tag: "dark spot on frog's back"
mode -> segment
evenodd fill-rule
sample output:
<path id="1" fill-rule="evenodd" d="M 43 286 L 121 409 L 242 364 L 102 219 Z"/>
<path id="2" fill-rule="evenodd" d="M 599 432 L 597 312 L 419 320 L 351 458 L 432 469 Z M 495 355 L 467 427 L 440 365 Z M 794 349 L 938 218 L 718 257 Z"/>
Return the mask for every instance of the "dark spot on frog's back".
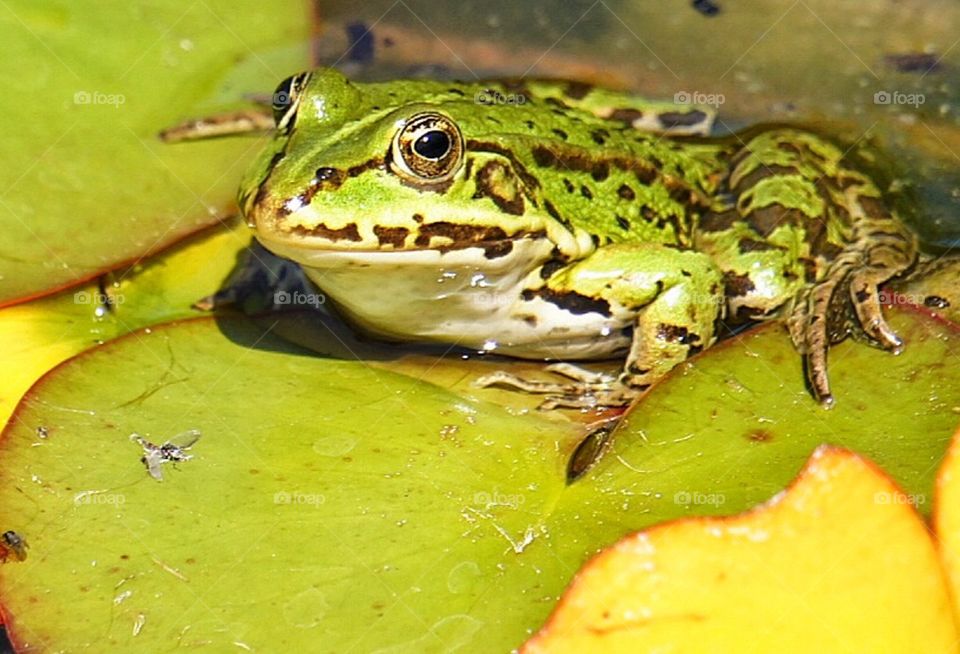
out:
<path id="1" fill-rule="evenodd" d="M 558 259 L 552 259 L 543 264 L 540 271 L 540 277 L 545 280 L 550 278 L 555 273 L 566 266 L 566 263 Z"/>
<path id="2" fill-rule="evenodd" d="M 553 204 L 548 200 L 544 200 L 544 207 L 548 214 L 565 227 L 572 231 L 572 226 L 568 220 L 562 216 Z"/>
<path id="3" fill-rule="evenodd" d="M 473 199 L 490 198 L 501 211 L 513 215 L 522 215 L 525 207 L 522 193 L 518 189 L 515 176 L 509 168 L 498 161 L 492 161 L 487 163 L 478 171 L 475 182 L 476 188 Z"/>
<path id="4" fill-rule="evenodd" d="M 633 188 L 626 184 L 622 184 L 618 189 L 618 193 L 619 197 L 630 202 L 636 198 L 636 194 Z"/>
<path id="5" fill-rule="evenodd" d="M 311 228 L 305 228 L 301 226 L 297 226 L 293 229 L 293 233 L 302 236 L 315 236 L 327 239 L 333 241 L 344 240 L 356 242 L 362 241 L 356 223 L 351 223 L 341 228 L 333 229 L 321 224 Z"/>
<path id="6" fill-rule="evenodd" d="M 687 112 L 668 112 L 658 115 L 658 121 L 662 127 L 667 128 L 696 125 L 704 121 L 707 116 L 703 111 L 695 110 Z"/>
<path id="7" fill-rule="evenodd" d="M 393 227 L 375 226 L 373 230 L 381 246 L 389 244 L 398 249 L 403 247 L 406 238 L 409 233 L 408 229 L 404 227 Z"/>
<path id="8" fill-rule="evenodd" d="M 748 274 L 739 275 L 731 271 L 724 273 L 724 282 L 725 292 L 728 297 L 739 296 L 743 296 L 755 290 L 755 286 L 750 278 Z"/>
<path id="9" fill-rule="evenodd" d="M 799 174 L 798 169 L 794 167 L 775 164 L 767 164 L 760 167 L 739 179 L 737 184 L 733 191 L 738 194 L 742 194 L 753 187 L 760 181 L 774 175 L 786 176 Z"/>
<path id="10" fill-rule="evenodd" d="M 747 216 L 747 221 L 760 236 L 767 237 L 781 225 L 799 226 L 804 224 L 804 215 L 800 210 L 792 208 L 786 208 L 781 205 L 774 204 L 755 210 Z"/>
<path id="11" fill-rule="evenodd" d="M 860 197 L 859 202 L 865 214 L 870 218 L 876 218 L 887 219 L 891 217 L 890 211 L 881 199 L 870 197 Z"/>
<path id="12" fill-rule="evenodd" d="M 694 345 L 700 343 L 701 339 L 700 335 L 690 332 L 685 326 L 672 325 L 664 323 L 660 323 L 657 328 L 657 337 L 663 340 L 676 343 Z"/>
<path id="13" fill-rule="evenodd" d="M 502 241 L 498 241 L 486 244 L 483 245 L 484 251 L 484 257 L 489 260 L 499 258 L 508 255 L 512 251 L 514 246 L 513 241 L 507 240 Z"/>
<path id="14" fill-rule="evenodd" d="M 610 170 L 606 161 L 600 161 L 595 163 L 590 172 L 593 179 L 598 182 L 601 182 L 608 178 Z"/>
<path id="15" fill-rule="evenodd" d="M 486 152 L 496 154 L 505 158 L 510 161 L 514 171 L 523 183 L 527 190 L 533 190 L 540 187 L 539 181 L 535 176 L 531 175 L 525 166 L 518 159 L 511 150 L 493 142 L 485 142 L 471 139 L 467 141 L 467 149 L 476 152 Z"/>
<path id="16" fill-rule="evenodd" d="M 605 316 L 610 316 L 610 307 L 608 302 L 601 298 L 592 298 L 569 291 L 559 291 L 545 287 L 538 289 L 525 289 L 522 293 L 522 298 L 527 301 L 540 298 L 576 315 L 582 315 L 588 313 L 598 313 Z"/>
<path id="17" fill-rule="evenodd" d="M 448 247 L 454 249 L 487 241 L 497 241 L 507 239 L 507 234 L 500 227 L 479 226 L 459 224 L 443 221 L 421 225 L 415 244 L 420 247 L 428 247 L 433 236 L 449 238 L 453 243 Z"/>
<path id="18" fill-rule="evenodd" d="M 621 121 L 631 126 L 635 121 L 643 118 L 643 112 L 639 110 L 631 108 L 618 108 L 613 110 L 608 117 L 610 120 Z"/>
<path id="19" fill-rule="evenodd" d="M 374 168 L 383 168 L 385 164 L 385 159 L 382 157 L 374 157 L 374 158 L 352 167 L 347 170 L 347 177 L 354 177 Z"/>
<path id="20" fill-rule="evenodd" d="M 783 248 L 769 243 L 765 241 L 748 238 L 741 238 L 738 242 L 738 249 L 741 254 L 752 252 L 766 251 L 780 249 L 782 250 Z"/>

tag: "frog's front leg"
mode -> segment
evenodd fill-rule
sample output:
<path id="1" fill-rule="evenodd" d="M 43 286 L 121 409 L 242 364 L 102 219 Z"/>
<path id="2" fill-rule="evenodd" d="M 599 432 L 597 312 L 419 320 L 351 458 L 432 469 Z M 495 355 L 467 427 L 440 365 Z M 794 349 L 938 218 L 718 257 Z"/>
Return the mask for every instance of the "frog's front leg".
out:
<path id="1" fill-rule="evenodd" d="M 269 109 L 249 109 L 189 120 L 162 130 L 159 134 L 161 140 L 171 143 L 250 134 L 266 133 L 273 130 L 275 126 L 273 115 Z"/>
<path id="2" fill-rule="evenodd" d="M 619 244 L 603 247 L 584 260 L 561 269 L 548 278 L 542 287 L 529 291 L 543 298 L 568 298 L 572 294 L 606 302 L 611 315 L 633 325 L 632 341 L 623 371 L 616 377 L 585 371 L 569 364 L 554 364 L 547 369 L 570 380 L 557 383 L 532 381 L 499 371 L 476 381 L 479 386 L 504 385 L 523 391 L 548 395 L 541 409 L 626 406 L 647 387 L 689 356 L 712 344 L 715 339 L 715 323 L 725 315 L 723 276 L 708 255 L 659 244 Z"/>

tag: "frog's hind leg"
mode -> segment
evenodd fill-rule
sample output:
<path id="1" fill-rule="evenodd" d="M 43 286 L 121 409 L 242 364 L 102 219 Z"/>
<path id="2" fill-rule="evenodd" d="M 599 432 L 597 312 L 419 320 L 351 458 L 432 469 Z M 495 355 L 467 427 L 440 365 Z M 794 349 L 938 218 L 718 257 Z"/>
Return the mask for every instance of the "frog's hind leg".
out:
<path id="1" fill-rule="evenodd" d="M 730 316 L 736 323 L 778 316 L 785 307 L 791 338 L 804 359 L 812 392 L 826 406 L 832 402 L 827 373 L 827 351 L 830 345 L 852 335 L 884 349 L 897 350 L 902 342 L 884 321 L 879 302 L 879 286 L 910 268 L 916 257 L 915 237 L 888 211 L 871 179 L 845 165 L 841 150 L 813 134 L 782 128 L 754 136 L 733 158 L 725 196 L 700 220 L 696 248 L 710 254 L 724 272 Z"/>
<path id="2" fill-rule="evenodd" d="M 903 342 L 886 321 L 881 310 L 879 286 L 909 270 L 917 258 L 916 237 L 897 221 L 879 198 L 872 196 L 874 190 L 869 186 L 864 188 L 872 195 L 861 196 L 862 187 L 847 188 L 847 206 L 853 225 L 853 237 L 847 246 L 827 267 L 826 274 L 798 298 L 788 322 L 793 342 L 804 355 L 808 379 L 816 397 L 827 407 L 833 404 L 827 373 L 827 350 L 831 344 L 841 341 L 848 335 L 863 336 L 872 344 L 895 353 L 900 352 Z M 852 320 L 847 307 L 851 307 L 856 320 Z"/>

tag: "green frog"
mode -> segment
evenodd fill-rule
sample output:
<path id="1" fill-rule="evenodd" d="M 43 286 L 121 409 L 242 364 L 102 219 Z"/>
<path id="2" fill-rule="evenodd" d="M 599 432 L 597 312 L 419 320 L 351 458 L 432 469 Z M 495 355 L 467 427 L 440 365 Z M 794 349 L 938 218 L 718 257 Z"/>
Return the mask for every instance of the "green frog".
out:
<path id="1" fill-rule="evenodd" d="M 871 177 L 851 167 L 836 144 L 808 131 L 779 127 L 721 139 L 706 138 L 712 115 L 697 107 L 655 105 L 632 96 L 575 82 L 539 81 L 460 83 L 422 80 L 356 83 L 325 67 L 285 79 L 273 96 L 273 139 L 244 179 L 238 196 L 243 215 L 265 248 L 296 263 L 351 322 L 385 339 L 449 343 L 510 356 L 553 361 L 554 380 L 533 380 L 498 371 L 477 381 L 479 386 L 502 385 L 547 396 L 543 407 L 622 407 L 685 359 L 711 346 L 725 326 L 782 317 L 804 362 L 811 392 L 824 406 L 833 403 L 827 372 L 827 348 L 850 335 L 896 353 L 903 344 L 883 317 L 877 287 L 909 271 L 918 258 L 916 238 L 891 211 Z M 167 135 L 169 140 L 263 130 L 265 119 L 248 113 L 215 121 L 198 121 Z M 623 357 L 623 370 L 614 376 L 590 371 L 569 362 Z"/>

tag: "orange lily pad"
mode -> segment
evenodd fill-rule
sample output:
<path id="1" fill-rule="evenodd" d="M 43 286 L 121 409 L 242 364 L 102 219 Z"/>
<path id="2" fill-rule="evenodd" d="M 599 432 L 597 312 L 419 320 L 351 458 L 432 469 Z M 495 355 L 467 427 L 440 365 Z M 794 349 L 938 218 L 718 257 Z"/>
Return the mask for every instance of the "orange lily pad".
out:
<path id="1" fill-rule="evenodd" d="M 592 559 L 579 573 L 544 628 L 521 649 L 525 653 L 602 651 L 606 653 L 667 651 L 808 652 L 816 651 L 957 652 L 957 638 L 947 585 L 925 523 L 911 505 L 915 501 L 870 462 L 847 450 L 826 446 L 818 449 L 789 489 L 755 510 L 730 518 L 696 518 L 674 521 L 629 536 Z"/>
<path id="2" fill-rule="evenodd" d="M 954 437 L 937 477 L 936 496 L 933 519 L 943 562 L 954 598 L 960 598 L 960 429 Z M 955 614 L 960 625 L 960 601 L 954 607 Z"/>

